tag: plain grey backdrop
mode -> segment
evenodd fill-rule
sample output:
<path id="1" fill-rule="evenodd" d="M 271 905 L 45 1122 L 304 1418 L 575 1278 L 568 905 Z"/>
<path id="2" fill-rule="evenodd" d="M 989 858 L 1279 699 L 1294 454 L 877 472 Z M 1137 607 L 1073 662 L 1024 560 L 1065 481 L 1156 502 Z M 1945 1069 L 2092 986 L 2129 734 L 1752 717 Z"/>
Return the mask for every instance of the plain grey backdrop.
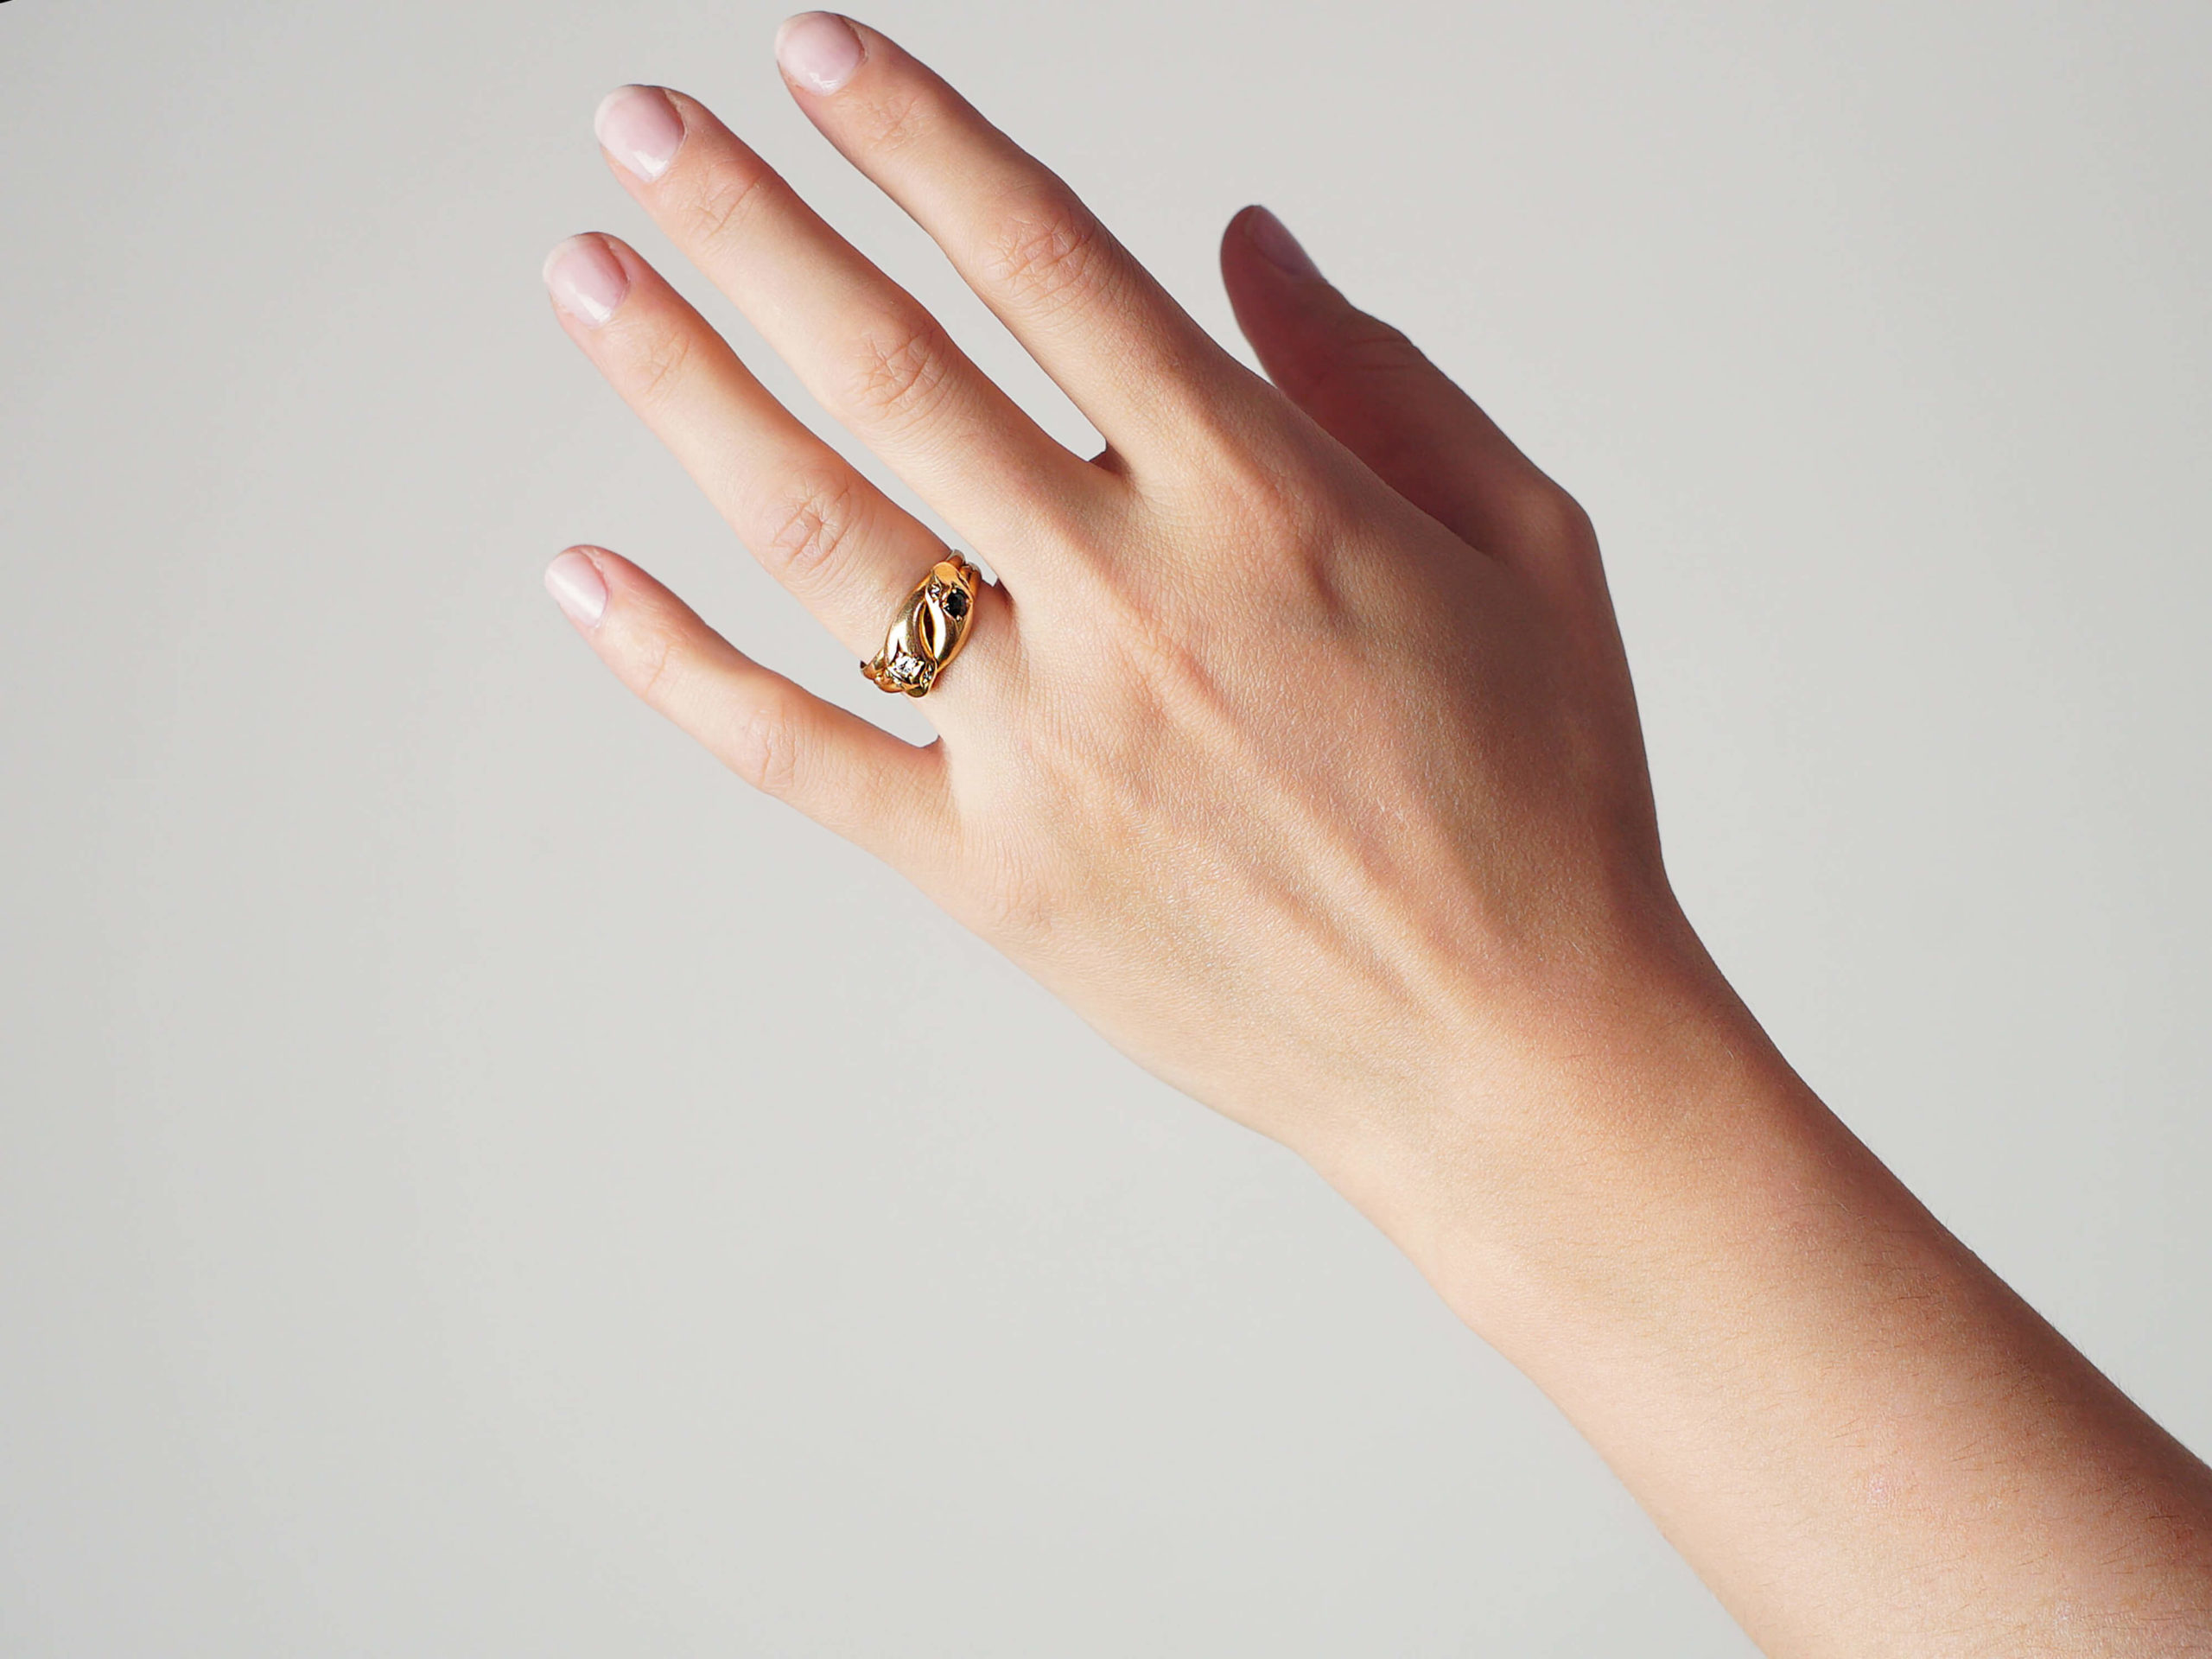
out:
<path id="1" fill-rule="evenodd" d="M 1075 444 L 1090 435 L 910 226 L 812 132 L 772 70 L 773 10 L 748 2 L 12 0 L 0 9 L 0 1650 L 14 1655 L 1740 1655 L 1744 1639 L 1546 1401 L 1461 1329 L 1389 1248 L 1295 1160 L 1145 1077 L 884 868 L 735 783 L 616 687 L 540 592 L 542 565 L 584 538 L 640 559 L 760 657 L 918 733 L 760 572 L 550 320 L 537 265 L 561 235 L 603 227 L 668 252 L 600 162 L 588 123 L 611 86 L 658 79 L 706 99 Z M 887 0 L 872 14 L 1077 185 L 1198 317 L 1232 340 L 1214 246 L 1240 204 L 1270 203 L 1355 299 L 1406 327 L 1595 513 L 1638 677 L 1673 871 L 1718 957 L 1816 1088 L 1970 1243 L 2184 1440 L 2212 1449 L 2212 1055 L 2207 1052 L 2212 495 L 2212 13 L 2198 3 L 1683 4 Z M 775 387 L 792 382 L 687 267 L 665 263 Z M 894 1079 L 950 1052 L 958 1084 L 917 1098 Z"/>

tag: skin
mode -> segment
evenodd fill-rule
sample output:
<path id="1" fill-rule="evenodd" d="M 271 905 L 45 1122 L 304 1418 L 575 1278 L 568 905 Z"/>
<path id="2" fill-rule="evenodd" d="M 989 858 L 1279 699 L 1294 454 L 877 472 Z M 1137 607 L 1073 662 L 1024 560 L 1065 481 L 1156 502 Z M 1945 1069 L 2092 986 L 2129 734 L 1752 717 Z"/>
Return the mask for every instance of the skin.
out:
<path id="1" fill-rule="evenodd" d="M 1228 226 L 1221 269 L 1264 380 L 1213 342 L 1055 177 L 884 35 L 816 13 L 786 24 L 783 59 L 792 95 L 825 137 L 914 219 L 1108 442 L 1088 460 L 1058 445 L 703 105 L 666 92 L 682 142 L 657 170 L 613 147 L 611 171 L 840 421 L 905 478 L 993 570 L 963 654 L 922 705 L 940 736 L 913 747 L 753 662 L 633 563 L 598 547 L 564 553 L 550 579 L 582 635 L 616 676 L 750 782 L 887 860 L 1160 1077 L 1300 1154 L 1402 1247 L 1460 1317 L 1527 1372 L 1589 1438 L 1754 1639 L 1774 1656 L 2212 1654 L 2212 1471 L 2145 1416 L 1947 1232 L 1797 1080 L 1700 947 L 1666 880 L 1630 677 L 1588 518 L 1400 334 L 1352 308 L 1258 209 Z M 620 302 L 581 308 L 554 283 L 560 323 L 764 562 L 859 659 L 943 546 L 766 394 L 719 337 L 626 245 L 604 236 L 556 251 L 614 262 Z M 814 71 L 829 29 L 852 29 L 862 56 L 836 85 Z"/>

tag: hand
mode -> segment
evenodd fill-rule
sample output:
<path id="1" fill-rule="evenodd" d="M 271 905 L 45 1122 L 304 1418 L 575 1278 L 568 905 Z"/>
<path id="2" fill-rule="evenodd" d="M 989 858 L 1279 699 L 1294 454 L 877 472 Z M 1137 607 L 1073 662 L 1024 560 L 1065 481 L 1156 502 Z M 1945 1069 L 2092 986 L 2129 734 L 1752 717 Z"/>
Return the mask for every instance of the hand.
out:
<path id="1" fill-rule="evenodd" d="M 1348 305 L 1264 210 L 1238 215 L 1221 250 L 1230 291 L 1272 386 L 1216 345 L 1059 181 L 880 34 L 817 13 L 787 27 L 780 54 L 794 96 L 834 143 L 912 214 L 1108 441 L 1090 461 L 1062 448 L 976 369 L 938 325 L 693 99 L 626 87 L 603 105 L 598 129 L 615 175 L 791 365 L 822 404 L 897 468 L 994 570 L 963 653 L 922 705 L 943 736 L 915 748 L 751 662 L 636 567 L 594 548 L 564 556 L 555 588 L 614 672 L 748 779 L 886 858 L 1162 1077 L 1331 1167 L 1481 1130 L 1467 1086 L 1563 1031 L 1561 1013 L 1632 995 L 1656 961 L 1698 960 L 1665 883 L 1628 674 L 1586 515 L 1403 337 Z M 859 658 L 872 654 L 902 596 L 944 549 L 765 393 L 722 340 L 631 248 L 591 235 L 558 249 L 549 270 L 564 327 L 684 464 L 757 556 Z"/>
<path id="2" fill-rule="evenodd" d="M 1757 1640 L 1790 1655 L 2212 1652 L 2212 1478 L 1943 1230 L 1796 1079 L 1707 960 L 1667 887 L 1627 671 L 1587 518 L 1405 339 L 1350 307 L 1260 209 L 1233 220 L 1221 251 L 1231 299 L 1272 385 L 1211 340 L 1056 179 L 880 34 L 817 13 L 787 24 L 779 52 L 795 98 L 835 144 L 906 210 L 1107 440 L 1088 461 L 1052 442 L 927 317 L 693 99 L 640 86 L 602 105 L 599 134 L 618 177 L 842 421 L 926 499 L 1001 579 L 977 599 L 966 650 L 923 703 L 941 736 L 914 747 L 753 663 L 635 566 L 602 549 L 571 549 L 548 572 L 555 595 L 616 675 L 741 773 L 889 861 L 1164 1078 L 1297 1149 L 1389 1231 L 1461 1314 L 1522 1365 L 1586 1433 Z M 547 269 L 563 324 L 779 578 L 860 658 L 944 548 L 767 395 L 720 338 L 624 244 L 587 235 L 557 249 Z"/>

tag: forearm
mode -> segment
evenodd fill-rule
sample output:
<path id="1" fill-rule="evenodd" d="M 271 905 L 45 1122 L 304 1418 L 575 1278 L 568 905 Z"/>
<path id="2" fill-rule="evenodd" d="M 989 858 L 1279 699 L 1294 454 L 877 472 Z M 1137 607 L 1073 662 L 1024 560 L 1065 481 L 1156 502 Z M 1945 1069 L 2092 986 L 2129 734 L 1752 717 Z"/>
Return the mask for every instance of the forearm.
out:
<path id="1" fill-rule="evenodd" d="M 1526 1076 L 1481 1077 L 1483 1135 L 1378 1180 L 1372 1164 L 1351 1177 L 1357 1198 L 1401 1241 L 1459 1315 L 1527 1372 L 1587 1436 L 1752 1637 L 1775 1656 L 2212 1653 L 2212 1472 L 2142 1413 L 1938 1223 L 1803 1085 L 1730 998 L 1688 1012 L 1671 997 L 1661 1009 L 1582 1021 L 1548 1055 L 1531 1050 Z M 1510 1081 L 1521 1108 L 1502 1113 L 1493 1097 Z"/>

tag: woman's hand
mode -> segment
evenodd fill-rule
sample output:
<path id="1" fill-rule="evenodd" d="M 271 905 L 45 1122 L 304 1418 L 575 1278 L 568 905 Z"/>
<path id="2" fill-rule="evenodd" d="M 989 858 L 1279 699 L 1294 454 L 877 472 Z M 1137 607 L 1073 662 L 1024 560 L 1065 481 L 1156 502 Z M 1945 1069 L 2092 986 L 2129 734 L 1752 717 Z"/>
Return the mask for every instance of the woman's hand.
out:
<path id="1" fill-rule="evenodd" d="M 892 465 L 992 569 L 964 652 L 924 703 L 941 738 L 914 747 L 755 664 L 633 564 L 592 547 L 563 553 L 548 575 L 556 597 L 615 674 L 741 773 L 892 862 L 1160 1077 L 1301 1153 L 1395 1236 L 1461 1314 L 1526 1369 L 1591 1438 L 1749 1630 L 1777 1654 L 2212 1651 L 2212 1478 L 1986 1272 L 1802 1089 L 1710 965 L 1667 887 L 1628 675 L 1586 516 L 1404 339 L 1343 301 L 1268 214 L 1247 209 L 1224 239 L 1224 276 L 1270 385 L 1211 341 L 1057 180 L 893 42 L 837 17 L 813 13 L 786 24 L 779 53 L 794 97 L 831 141 L 909 213 L 1107 440 L 1090 460 L 1054 443 L 926 315 L 693 99 L 634 86 L 606 101 L 598 131 L 617 177 L 841 421 Z M 557 248 L 546 270 L 563 325 L 776 575 L 861 659 L 944 547 L 766 393 L 723 341 L 626 245 L 596 234 Z"/>
<path id="2" fill-rule="evenodd" d="M 788 26 L 780 53 L 794 94 L 826 136 L 915 218 L 1107 440 L 1095 460 L 1070 454 L 980 373 L 938 324 L 693 99 L 651 87 L 623 88 L 602 106 L 598 129 L 616 175 L 793 366 L 823 405 L 887 459 L 994 570 L 963 654 L 923 705 L 944 735 L 917 749 L 750 662 L 638 569 L 598 549 L 564 556 L 555 588 L 615 673 L 746 777 L 886 858 L 1161 1077 L 1327 1166 L 1476 1133 L 1503 1102 L 1469 1099 L 1474 1080 L 1566 1033 L 1559 1011 L 1637 995 L 1656 959 L 1692 950 L 1665 885 L 1628 675 L 1586 516 L 1402 337 L 1345 303 L 1264 210 L 1246 210 L 1224 239 L 1224 274 L 1273 386 L 1216 345 L 1058 181 L 892 41 L 820 13 Z M 858 658 L 872 654 L 901 598 L 944 549 L 767 395 L 709 326 L 626 245 L 588 235 L 558 249 L 549 270 L 565 327 L 685 465 L 752 550 Z"/>

